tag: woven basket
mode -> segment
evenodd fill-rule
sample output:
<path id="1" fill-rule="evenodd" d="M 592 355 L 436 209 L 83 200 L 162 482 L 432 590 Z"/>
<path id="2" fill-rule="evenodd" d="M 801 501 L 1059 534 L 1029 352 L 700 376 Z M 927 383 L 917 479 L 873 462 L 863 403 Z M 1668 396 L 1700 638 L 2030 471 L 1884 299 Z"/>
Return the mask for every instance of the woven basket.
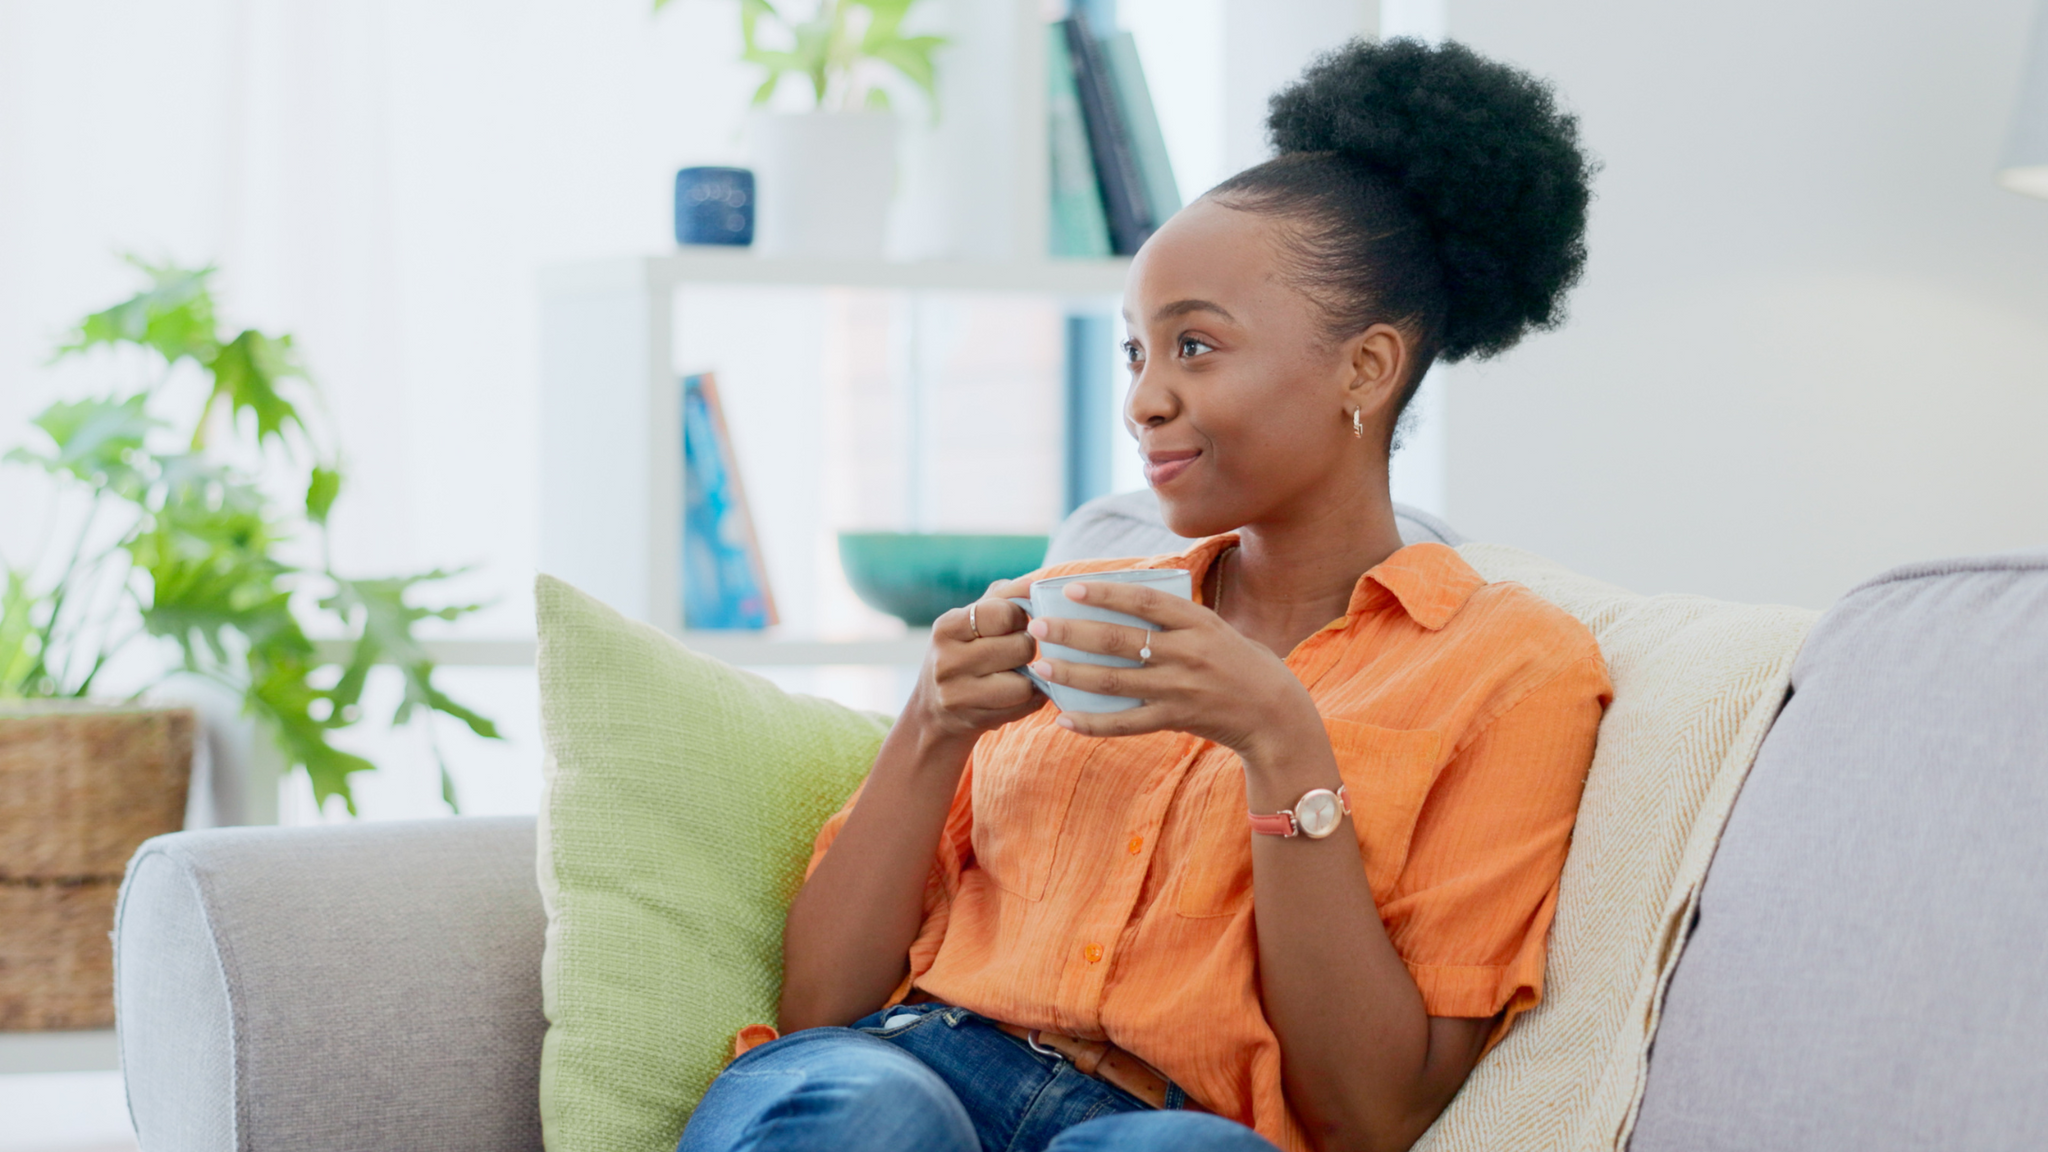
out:
<path id="1" fill-rule="evenodd" d="M 190 710 L 40 703 L 0 706 L 0 1031 L 108 1029 L 113 1023 L 111 934 L 114 904 L 126 862 L 143 840 L 183 827 L 196 723 Z"/>

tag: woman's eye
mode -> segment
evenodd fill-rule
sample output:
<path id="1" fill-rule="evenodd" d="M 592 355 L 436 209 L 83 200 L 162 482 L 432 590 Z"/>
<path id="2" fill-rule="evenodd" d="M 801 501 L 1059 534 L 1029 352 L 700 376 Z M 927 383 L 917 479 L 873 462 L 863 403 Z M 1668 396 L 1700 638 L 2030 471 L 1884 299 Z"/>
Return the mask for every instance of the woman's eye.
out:
<path id="1" fill-rule="evenodd" d="M 1212 346 L 1197 338 L 1191 337 L 1183 337 L 1179 342 L 1180 355 L 1185 358 L 1192 358 L 1213 350 Z"/>
<path id="2" fill-rule="evenodd" d="M 1133 341 L 1126 341 L 1121 346 L 1127 364 L 1135 365 L 1142 362 L 1143 356 L 1142 351 Z"/>

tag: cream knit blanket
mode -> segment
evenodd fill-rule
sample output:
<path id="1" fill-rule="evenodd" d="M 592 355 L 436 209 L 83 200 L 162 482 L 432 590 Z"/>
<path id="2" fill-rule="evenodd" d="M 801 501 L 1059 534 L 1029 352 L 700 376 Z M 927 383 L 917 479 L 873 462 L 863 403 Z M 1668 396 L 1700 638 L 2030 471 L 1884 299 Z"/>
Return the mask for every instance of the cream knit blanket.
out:
<path id="1" fill-rule="evenodd" d="M 1421 1152 L 1605 1152 L 1625 1145 L 1641 1093 L 1664 988 L 1676 964 L 1715 845 L 1758 747 L 1782 704 L 1794 657 L 1817 613 L 1785 607 L 1735 605 L 1692 596 L 1642 596 L 1577 575 L 1540 557 L 1505 546 L 1474 543 L 1458 551 L 1487 580 L 1520 582 L 1589 626 L 1608 661 L 1616 696 L 1602 724 L 1561 886 L 1549 947 L 1543 999 L 1481 1063 L 1450 1107 L 1416 1147 Z"/>

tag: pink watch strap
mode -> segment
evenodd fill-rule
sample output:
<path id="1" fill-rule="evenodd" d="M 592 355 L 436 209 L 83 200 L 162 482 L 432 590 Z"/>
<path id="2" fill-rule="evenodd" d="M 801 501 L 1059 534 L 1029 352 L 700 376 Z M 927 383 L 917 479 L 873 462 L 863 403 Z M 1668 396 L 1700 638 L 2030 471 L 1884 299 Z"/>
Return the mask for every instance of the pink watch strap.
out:
<path id="1" fill-rule="evenodd" d="M 1250 826 L 1254 833 L 1290 837 L 1297 835 L 1298 827 L 1294 816 L 1291 810 L 1285 810 L 1277 813 L 1267 814 L 1249 813 Z"/>
<path id="2" fill-rule="evenodd" d="M 1293 837 L 1299 834 L 1299 825 L 1292 809 L 1270 814 L 1248 813 L 1252 832 L 1259 834 Z M 1345 815 L 1351 815 L 1347 786 L 1340 784 L 1335 794 Z"/>

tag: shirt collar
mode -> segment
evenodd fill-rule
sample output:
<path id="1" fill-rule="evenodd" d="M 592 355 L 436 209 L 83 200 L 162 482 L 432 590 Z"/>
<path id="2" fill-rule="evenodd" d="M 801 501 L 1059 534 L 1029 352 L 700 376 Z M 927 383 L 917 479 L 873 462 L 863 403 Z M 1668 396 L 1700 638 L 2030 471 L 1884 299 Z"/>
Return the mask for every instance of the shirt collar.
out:
<path id="1" fill-rule="evenodd" d="M 1389 595 L 1417 623 L 1431 631 L 1441 630 L 1486 581 L 1452 548 L 1434 541 L 1407 545 L 1363 575 L 1355 588 L 1347 614 L 1355 615 L 1376 607 Z"/>
<path id="2" fill-rule="evenodd" d="M 1435 542 L 1424 542 L 1405 546 L 1359 577 L 1343 619 L 1332 623 L 1338 627 L 1361 614 L 1396 604 L 1423 628 L 1440 631 L 1486 581 L 1451 547 Z M 1156 557 L 1146 562 L 1143 567 L 1181 567 L 1197 575 L 1195 593 L 1199 601 L 1204 576 L 1210 564 L 1239 539 L 1234 532 L 1205 539 L 1181 554 Z"/>

